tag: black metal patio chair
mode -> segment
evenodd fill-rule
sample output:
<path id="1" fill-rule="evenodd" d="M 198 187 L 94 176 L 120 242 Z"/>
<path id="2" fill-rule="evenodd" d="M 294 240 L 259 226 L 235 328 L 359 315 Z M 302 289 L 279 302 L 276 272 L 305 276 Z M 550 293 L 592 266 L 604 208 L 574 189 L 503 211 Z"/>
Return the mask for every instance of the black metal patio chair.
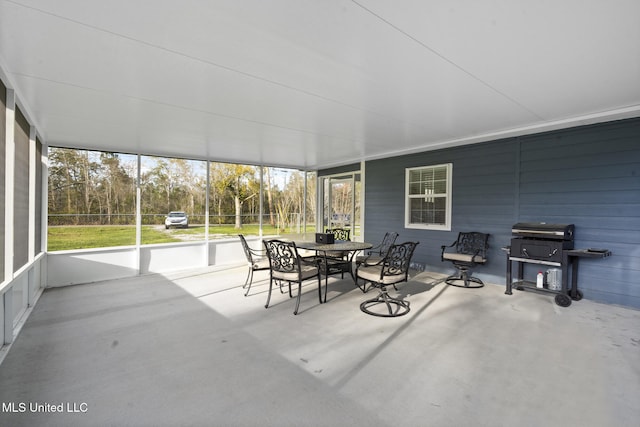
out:
<path id="1" fill-rule="evenodd" d="M 388 293 L 387 286 L 396 284 L 408 280 L 409 265 L 415 249 L 419 242 L 404 242 L 406 243 L 392 245 L 383 259 L 374 264 L 362 263 L 357 270 L 356 279 L 361 279 L 380 289 L 377 297 L 372 299 L 367 300 L 360 304 L 360 309 L 364 312 L 371 315 L 382 317 L 396 317 L 404 315 L 410 311 L 409 302 L 399 298 L 391 297 Z"/>
<path id="2" fill-rule="evenodd" d="M 318 260 L 308 261 L 299 256 L 295 243 L 275 239 L 273 240 L 266 240 L 263 242 L 265 246 L 270 266 L 270 281 L 268 294 L 265 308 L 269 307 L 273 284 L 274 281 L 287 282 L 289 286 L 289 297 L 293 298 L 291 287 L 291 283 L 298 283 L 298 289 L 294 314 L 297 315 L 301 298 L 302 288 L 302 282 L 309 279 L 316 278 L 318 286 L 318 294 L 319 302 L 322 303 L 321 280 L 320 269 Z"/>
<path id="3" fill-rule="evenodd" d="M 350 229 L 342 228 L 326 228 L 324 233 L 330 233 L 334 235 L 335 240 L 349 241 L 350 239 Z"/>
<path id="4" fill-rule="evenodd" d="M 449 285 L 468 288 L 479 288 L 485 285 L 479 278 L 471 276 L 471 270 L 476 266 L 485 264 L 487 262 L 488 240 L 490 235 L 485 233 L 475 232 L 460 232 L 457 239 L 451 244 L 447 246 L 441 246 L 441 260 L 451 262 L 457 270 L 457 274 L 449 276 L 445 281 Z"/>
<path id="5" fill-rule="evenodd" d="M 246 288 L 245 296 L 248 296 L 252 283 L 255 270 L 256 271 L 265 270 L 269 270 L 269 262 L 265 251 L 261 250 L 252 249 L 248 244 L 245 237 L 241 234 L 238 234 L 244 250 L 247 261 L 248 271 L 243 288 Z"/>
<path id="6" fill-rule="evenodd" d="M 326 228 L 324 233 L 329 233 L 334 235 L 334 240 L 339 241 L 350 241 L 350 229 L 340 228 Z M 344 258 L 346 254 L 341 251 L 330 251 L 326 255 L 340 258 Z"/>
<path id="7" fill-rule="evenodd" d="M 358 265 L 364 262 L 368 263 L 373 264 L 381 260 L 386 254 L 389 250 L 390 246 L 394 244 L 398 236 L 398 232 L 386 232 L 382 240 L 378 245 L 373 247 L 364 254 L 356 256 L 356 264 Z"/>

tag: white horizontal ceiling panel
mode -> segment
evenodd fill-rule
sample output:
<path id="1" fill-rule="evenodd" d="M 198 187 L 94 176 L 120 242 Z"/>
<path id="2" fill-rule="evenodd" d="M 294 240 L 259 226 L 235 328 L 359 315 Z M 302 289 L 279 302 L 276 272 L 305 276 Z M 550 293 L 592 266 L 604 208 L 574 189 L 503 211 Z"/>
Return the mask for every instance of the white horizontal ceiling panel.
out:
<path id="1" fill-rule="evenodd" d="M 139 150 L 144 153 L 304 167 L 323 167 L 399 153 L 478 141 L 582 123 L 586 114 L 591 120 L 640 115 L 640 94 L 638 88 L 638 25 L 630 16 L 638 10 L 637 2 L 614 0 L 615 8 L 592 0 L 555 3 L 479 2 L 344 0 L 280 0 L 156 1 L 152 2 L 65 0 L 0 0 L 0 64 L 48 144 L 121 151 Z"/>
<path id="2" fill-rule="evenodd" d="M 61 139 L 55 145 L 101 150 L 105 147 L 118 152 L 139 152 L 150 154 L 257 163 L 265 162 L 273 165 L 294 166 L 303 164 L 316 164 L 319 156 L 334 156 L 336 149 L 351 156 L 359 155 L 358 146 L 347 141 L 298 131 L 178 108 L 163 104 L 122 97 L 75 87 L 71 88 L 55 83 L 46 81 L 26 82 L 29 78 L 21 77 L 17 81 L 20 86 L 29 88 L 24 94 L 27 100 L 33 99 L 32 112 L 43 119 L 42 125 Z M 59 126 L 71 119 L 76 126 Z"/>
<path id="3" fill-rule="evenodd" d="M 640 93 L 640 3 L 636 0 L 615 0 L 604 2 L 597 0 L 580 0 L 523 2 L 507 0 L 487 2 L 468 1 L 462 2 L 403 0 L 391 3 L 383 0 L 362 0 L 358 2 L 370 11 L 431 48 L 450 61 L 546 120 L 604 111 L 621 107 L 637 105 Z"/>
<path id="4" fill-rule="evenodd" d="M 101 150 L 106 146 L 115 151 L 124 152 L 138 152 L 160 155 L 173 155 L 181 157 L 206 158 L 211 157 L 232 161 L 247 161 L 247 156 L 259 156 L 263 144 L 257 142 L 275 138 L 274 133 L 282 140 L 292 139 L 283 137 L 288 131 L 277 130 L 265 133 L 264 126 L 226 118 L 212 117 L 208 115 L 155 103 L 148 104 L 143 101 L 111 96 L 107 94 L 75 88 L 70 89 L 54 83 L 40 82 L 36 85 L 29 85 L 46 100 L 39 102 L 33 110 L 36 116 L 44 117 L 43 126 L 60 138 L 59 145 Z M 278 160 L 287 164 L 296 164 L 299 159 L 267 157 L 271 160 Z M 75 126 L 59 126 L 70 119 L 74 120 Z M 25 98 L 30 99 L 32 95 L 27 90 Z M 253 146 L 254 152 L 248 153 L 248 146 Z"/>

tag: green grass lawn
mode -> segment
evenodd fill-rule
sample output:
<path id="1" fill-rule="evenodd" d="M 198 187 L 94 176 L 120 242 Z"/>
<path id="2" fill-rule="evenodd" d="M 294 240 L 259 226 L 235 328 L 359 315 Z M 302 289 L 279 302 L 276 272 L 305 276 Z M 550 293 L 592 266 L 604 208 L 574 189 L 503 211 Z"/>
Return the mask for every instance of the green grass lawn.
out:
<path id="1" fill-rule="evenodd" d="M 135 245 L 135 226 L 60 226 L 48 228 L 48 251 L 54 251 Z M 143 244 L 169 243 L 185 241 L 204 240 L 205 232 L 205 225 L 193 225 L 186 229 L 173 229 L 165 230 L 163 226 L 143 226 L 141 240 Z M 238 230 L 232 225 L 216 225 L 208 227 L 210 236 L 234 236 L 240 233 L 247 235 L 259 235 L 259 225 L 244 225 L 242 229 Z M 263 229 L 265 233 L 275 233 L 275 228 L 266 225 Z M 315 227 L 308 226 L 308 230 L 313 231 Z"/>
<path id="2" fill-rule="evenodd" d="M 135 245 L 136 239 L 135 226 L 61 226 L 61 227 L 48 227 L 48 251 L 55 251 L 85 248 L 94 248 Z M 158 230 L 152 226 L 142 226 L 142 241 L 146 243 L 164 243 L 177 242 L 182 240 Z"/>

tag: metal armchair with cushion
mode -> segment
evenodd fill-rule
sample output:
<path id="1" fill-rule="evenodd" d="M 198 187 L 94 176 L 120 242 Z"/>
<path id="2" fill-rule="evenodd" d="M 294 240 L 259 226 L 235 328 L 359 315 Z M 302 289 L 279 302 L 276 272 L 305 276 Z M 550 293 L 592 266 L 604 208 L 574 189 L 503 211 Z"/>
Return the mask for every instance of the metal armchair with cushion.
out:
<path id="1" fill-rule="evenodd" d="M 289 295 L 292 299 L 291 283 L 298 283 L 298 289 L 294 314 L 295 316 L 298 312 L 302 290 L 302 282 L 306 280 L 316 278 L 318 286 L 318 295 L 320 303 L 322 303 L 321 280 L 319 264 L 319 260 L 308 261 L 299 256 L 297 248 L 294 242 L 289 242 L 278 240 L 265 240 L 264 243 L 268 257 L 270 267 L 270 281 L 268 295 L 265 308 L 268 308 L 274 281 L 287 282 L 289 286 Z"/>
<path id="2" fill-rule="evenodd" d="M 350 229 L 340 228 L 327 228 L 326 230 L 325 228 L 325 233 L 330 233 L 334 235 L 335 240 L 348 241 L 350 240 Z"/>
<path id="3" fill-rule="evenodd" d="M 394 244 L 399 234 L 395 232 L 386 232 L 382 240 L 378 245 L 373 247 L 368 251 L 364 254 L 356 257 L 356 263 L 357 265 L 361 264 L 365 262 L 372 264 L 376 263 L 382 259 L 386 254 L 389 250 L 390 246 Z"/>
<path id="4" fill-rule="evenodd" d="M 331 274 L 341 273 L 341 277 L 344 278 L 344 272 L 348 272 L 351 271 L 350 264 L 347 259 L 349 254 L 343 251 L 326 251 L 325 255 L 330 263 L 334 265 Z M 333 234 L 336 241 L 350 241 L 350 229 L 338 228 L 326 228 L 325 233 Z"/>
<path id="5" fill-rule="evenodd" d="M 340 228 L 326 228 L 324 233 L 333 234 L 336 241 L 350 241 L 350 229 Z M 345 258 L 347 254 L 341 251 L 328 251 L 326 255 L 338 258 Z"/>
<path id="6" fill-rule="evenodd" d="M 360 309 L 364 312 L 371 315 L 383 317 L 395 317 L 405 315 L 410 311 L 409 302 L 401 299 L 392 297 L 388 294 L 387 286 L 396 284 L 408 280 L 409 267 L 411 259 L 418 242 L 407 242 L 400 244 L 393 244 L 383 258 L 376 263 L 372 264 L 365 262 L 358 267 L 356 274 L 356 280 L 361 279 L 380 289 L 377 297 L 365 301 L 360 305 Z"/>
<path id="7" fill-rule="evenodd" d="M 457 239 L 451 244 L 447 246 L 441 246 L 442 251 L 441 256 L 442 261 L 452 262 L 457 270 L 457 274 L 449 276 L 445 281 L 448 285 L 470 288 L 478 288 L 484 286 L 484 283 L 478 278 L 471 275 L 470 271 L 476 266 L 485 264 L 487 262 L 488 240 L 490 235 L 485 233 L 475 232 L 460 232 Z"/>
<path id="8" fill-rule="evenodd" d="M 245 238 L 242 234 L 238 234 L 244 250 L 248 266 L 248 272 L 243 288 L 246 288 L 245 296 L 248 295 L 252 284 L 253 276 L 255 271 L 265 270 L 269 270 L 269 262 L 264 251 L 252 249 L 248 244 Z"/>

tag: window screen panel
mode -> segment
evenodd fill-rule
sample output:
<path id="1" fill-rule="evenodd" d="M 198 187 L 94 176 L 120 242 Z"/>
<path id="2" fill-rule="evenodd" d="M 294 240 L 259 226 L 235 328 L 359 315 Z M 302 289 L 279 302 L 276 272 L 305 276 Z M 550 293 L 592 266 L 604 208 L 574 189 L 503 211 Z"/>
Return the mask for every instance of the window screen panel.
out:
<path id="1" fill-rule="evenodd" d="M 6 136 L 6 103 L 7 91 L 2 81 L 0 81 L 0 164 L 0 168 L 3 172 L 0 175 L 0 281 L 5 277 L 5 268 L 4 264 L 5 258 L 5 192 L 5 176 L 6 146 L 5 140 Z"/>
<path id="2" fill-rule="evenodd" d="M 19 109 L 16 107 L 15 134 L 15 160 L 14 183 L 14 262 L 13 269 L 16 271 L 28 262 L 29 214 L 29 125 L 26 119 Z"/>

